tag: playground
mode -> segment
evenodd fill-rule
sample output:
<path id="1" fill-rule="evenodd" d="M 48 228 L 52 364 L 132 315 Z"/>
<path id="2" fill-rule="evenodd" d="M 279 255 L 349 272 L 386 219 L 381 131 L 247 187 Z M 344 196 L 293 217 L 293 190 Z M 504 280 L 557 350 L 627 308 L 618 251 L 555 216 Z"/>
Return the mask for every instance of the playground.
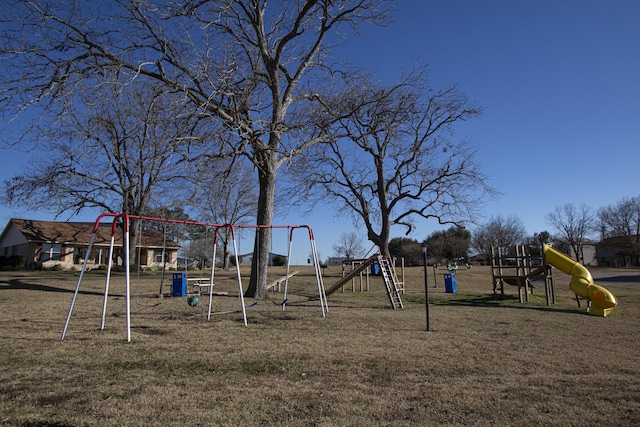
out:
<path id="1" fill-rule="evenodd" d="M 156 296 L 160 275 L 148 272 L 131 280 L 131 342 L 126 341 L 124 273 L 113 273 L 105 328 L 100 330 L 105 271 L 86 272 L 65 341 L 59 338 L 78 279 L 78 272 L 0 272 L 0 346 L 2 350 L 0 381 L 0 425 L 25 426 L 214 425 L 360 426 L 365 425 L 638 425 L 640 421 L 640 270 L 589 268 L 596 282 L 614 293 L 620 305 L 606 317 L 588 314 L 584 305 L 579 308 L 570 287 L 571 275 L 555 272 L 556 304 L 546 305 L 544 290 L 536 289 L 521 303 L 516 286 L 507 286 L 501 296 L 493 293 L 491 267 L 476 266 L 457 271 L 457 293 L 445 293 L 442 271 L 428 270 L 431 332 L 425 332 L 424 277 L 422 267 L 407 267 L 404 272 L 403 309 L 392 310 L 381 276 L 371 276 L 368 290 L 353 292 L 350 283 L 327 296 L 328 312 L 323 318 L 318 301 L 314 267 L 293 266 L 298 273 L 290 277 L 288 303 L 284 312 L 281 307 L 282 293 L 273 288 L 270 299 L 247 303 L 245 327 L 238 301 L 238 286 L 234 270 L 216 272 L 211 318 L 207 322 L 208 296 L 202 295 L 197 306 L 189 306 L 186 297 Z M 341 267 L 328 267 L 323 274 L 327 289 L 342 278 Z M 271 267 L 268 279 L 275 281 L 285 275 L 285 267 Z"/>

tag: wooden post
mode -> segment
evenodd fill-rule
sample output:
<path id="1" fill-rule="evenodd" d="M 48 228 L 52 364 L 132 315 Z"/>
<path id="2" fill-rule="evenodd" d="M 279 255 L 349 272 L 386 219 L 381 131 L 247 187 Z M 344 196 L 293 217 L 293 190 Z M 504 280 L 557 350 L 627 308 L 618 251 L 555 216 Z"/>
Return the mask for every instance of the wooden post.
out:
<path id="1" fill-rule="evenodd" d="M 550 289 L 549 276 L 550 266 L 546 265 L 546 263 L 545 263 L 544 267 L 544 271 L 545 291 L 546 305 L 550 307 L 550 299 L 551 301 L 550 294 Z"/>
<path id="2" fill-rule="evenodd" d="M 405 292 L 405 260 L 403 256 L 401 259 L 401 264 L 402 282 L 403 286 L 402 287 L 402 293 L 404 296 Z M 426 260 L 425 262 L 425 268 L 426 266 Z"/>
<path id="3" fill-rule="evenodd" d="M 501 296 L 504 300 L 504 280 L 502 279 L 503 275 L 503 271 L 502 267 L 503 265 L 502 250 L 499 246 L 498 249 L 498 269 L 500 280 L 500 284 Z"/>
<path id="4" fill-rule="evenodd" d="M 352 287 L 352 292 L 355 293 L 355 277 L 353 277 L 351 281 Z M 355 263 L 353 260 L 351 263 L 351 271 L 354 271 L 355 269 Z"/>
<path id="5" fill-rule="evenodd" d="M 368 293 L 370 289 L 370 275 L 368 267 L 366 270 L 366 280 L 365 284 L 366 290 Z"/>
<path id="6" fill-rule="evenodd" d="M 530 261 L 530 255 L 527 250 L 526 246 L 522 245 L 522 250 L 524 267 L 525 285 L 526 299 L 528 303 L 529 299 L 529 295 L 532 294 L 533 289 L 531 280 L 530 279 L 531 268 Z"/>
<path id="7" fill-rule="evenodd" d="M 492 246 L 490 250 L 490 258 L 492 277 L 493 287 L 493 291 L 494 295 L 497 294 L 497 286 L 496 265 L 496 259 L 495 248 Z"/>

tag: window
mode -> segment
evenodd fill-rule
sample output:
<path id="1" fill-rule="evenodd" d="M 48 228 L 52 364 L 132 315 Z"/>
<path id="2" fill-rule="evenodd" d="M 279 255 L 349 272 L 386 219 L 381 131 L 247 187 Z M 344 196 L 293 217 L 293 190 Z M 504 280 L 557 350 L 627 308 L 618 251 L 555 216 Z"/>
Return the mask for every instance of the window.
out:
<path id="1" fill-rule="evenodd" d="M 136 259 L 138 264 L 143 265 L 148 265 L 148 250 L 144 248 L 139 248 L 136 252 Z"/>
<path id="2" fill-rule="evenodd" d="M 62 244 L 58 244 L 42 243 L 41 261 L 49 261 L 47 260 L 59 261 L 61 260 Z"/>
<path id="3" fill-rule="evenodd" d="M 154 261 L 157 263 L 161 263 L 163 262 L 162 257 L 162 251 L 156 251 L 155 256 L 156 260 Z M 171 261 L 171 255 L 170 251 L 165 251 L 165 262 L 170 263 Z"/>
<path id="4" fill-rule="evenodd" d="M 107 261 L 103 259 L 103 249 L 99 248 L 96 248 L 93 252 L 93 259 L 96 264 L 106 264 Z"/>
<path id="5" fill-rule="evenodd" d="M 83 248 L 77 247 L 75 247 L 74 250 L 74 256 L 73 254 L 74 260 L 74 264 L 79 264 L 83 263 L 87 252 L 87 248 L 81 247 Z"/>

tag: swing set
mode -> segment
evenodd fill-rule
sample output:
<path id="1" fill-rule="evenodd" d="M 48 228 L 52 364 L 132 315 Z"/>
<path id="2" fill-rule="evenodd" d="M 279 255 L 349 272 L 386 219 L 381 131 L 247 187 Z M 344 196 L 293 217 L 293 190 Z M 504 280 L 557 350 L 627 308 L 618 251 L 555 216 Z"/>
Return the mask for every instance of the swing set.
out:
<path id="1" fill-rule="evenodd" d="M 152 221 L 163 223 L 164 229 L 164 245 L 162 253 L 163 265 L 163 273 L 160 286 L 160 295 L 162 295 L 164 278 L 166 242 L 166 225 L 172 223 L 193 226 L 200 226 L 214 230 L 212 246 L 211 271 L 210 276 L 206 280 L 202 278 L 196 279 L 190 287 L 196 290 L 187 295 L 187 301 L 190 306 L 196 306 L 200 297 L 201 288 L 208 287 L 208 307 L 206 319 L 210 320 L 212 312 L 213 291 L 215 274 L 215 259 L 220 229 L 226 229 L 230 231 L 232 239 L 234 253 L 240 305 L 244 326 L 247 326 L 246 306 L 243 293 L 243 289 L 236 235 L 236 231 L 240 229 L 254 229 L 258 232 L 267 229 L 288 229 L 288 252 L 284 282 L 283 299 L 281 305 L 284 312 L 287 301 L 288 279 L 294 274 L 290 274 L 290 264 L 294 230 L 301 229 L 307 229 L 310 243 L 319 299 L 323 318 L 328 312 L 328 306 L 313 232 L 310 226 L 304 225 L 295 225 L 281 226 L 218 224 L 140 216 L 127 214 L 104 213 L 98 216 L 95 222 L 89 243 L 75 289 L 60 340 L 65 338 L 83 278 L 89 259 L 100 223 L 104 218 L 112 218 L 110 245 L 104 290 L 104 296 L 100 330 L 105 328 L 106 313 L 110 281 L 113 264 L 116 232 L 120 224 L 123 234 L 123 241 L 122 245 L 125 276 L 125 297 L 126 341 L 131 342 L 131 270 L 129 253 L 130 249 L 130 228 L 131 220 L 139 220 Z"/>

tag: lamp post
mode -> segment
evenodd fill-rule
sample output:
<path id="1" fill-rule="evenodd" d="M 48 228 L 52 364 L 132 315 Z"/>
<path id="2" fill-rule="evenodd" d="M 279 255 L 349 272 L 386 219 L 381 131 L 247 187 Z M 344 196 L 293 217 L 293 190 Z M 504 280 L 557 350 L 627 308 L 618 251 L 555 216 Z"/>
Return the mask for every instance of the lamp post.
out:
<path id="1" fill-rule="evenodd" d="M 426 331 L 430 333 L 430 321 L 429 308 L 428 285 L 428 277 L 427 254 L 427 245 L 423 243 L 424 269 L 424 274 L 425 296 L 426 318 Z"/>

